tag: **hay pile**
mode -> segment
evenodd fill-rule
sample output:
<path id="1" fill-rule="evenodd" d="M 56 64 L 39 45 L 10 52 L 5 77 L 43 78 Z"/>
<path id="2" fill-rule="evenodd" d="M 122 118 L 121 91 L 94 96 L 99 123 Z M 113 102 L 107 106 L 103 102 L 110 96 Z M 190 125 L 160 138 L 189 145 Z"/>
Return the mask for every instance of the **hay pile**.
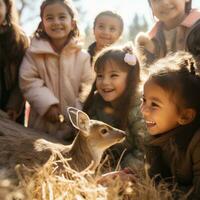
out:
<path id="1" fill-rule="evenodd" d="M 122 182 L 119 178 L 112 181 L 107 186 L 98 184 L 98 181 L 101 176 L 102 166 L 100 166 L 95 174 L 87 169 L 80 173 L 77 172 L 69 167 L 68 162 L 59 152 L 55 152 L 50 158 L 46 164 L 41 167 L 33 168 L 21 165 L 17 165 L 15 168 L 16 174 L 14 175 L 12 170 L 0 166 L 0 200 L 172 200 L 172 194 L 167 189 L 166 185 L 162 184 L 156 187 L 151 179 L 143 172 L 146 170 L 138 171 L 138 176 L 135 182 Z M 0 111 L 0 125 L 2 133 L 14 133 L 18 135 L 20 133 L 26 135 L 41 135 L 26 128 L 22 127 L 7 119 L 4 113 Z"/>
<path id="2" fill-rule="evenodd" d="M 99 173 L 95 174 L 88 170 L 87 169 L 80 173 L 75 171 L 69 167 L 67 160 L 63 158 L 61 154 L 56 154 L 51 157 L 43 167 L 32 169 L 20 165 L 16 166 L 17 173 L 20 183 L 16 185 L 15 179 L 9 176 L 9 170 L 2 169 L 0 172 L 0 199 L 3 200 L 74 200 L 169 200 L 173 199 L 171 193 L 167 190 L 165 185 L 161 184 L 156 188 L 154 185 L 152 180 L 140 172 L 139 175 L 134 183 L 128 182 L 123 182 L 119 179 L 111 180 L 109 186 L 104 186 L 97 183 L 101 175 Z M 57 159 L 59 155 L 59 162 Z"/>

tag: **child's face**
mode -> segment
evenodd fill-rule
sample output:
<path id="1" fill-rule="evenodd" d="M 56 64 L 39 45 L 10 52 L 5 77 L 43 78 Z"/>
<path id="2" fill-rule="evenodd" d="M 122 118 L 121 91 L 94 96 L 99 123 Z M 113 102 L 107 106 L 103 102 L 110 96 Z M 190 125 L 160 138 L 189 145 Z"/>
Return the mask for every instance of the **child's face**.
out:
<path id="1" fill-rule="evenodd" d="M 166 24 L 171 23 L 171 21 L 177 20 L 185 15 L 185 4 L 190 0 L 150 0 L 153 13 L 153 15 L 157 17 L 158 19 Z"/>
<path id="2" fill-rule="evenodd" d="M 108 46 L 112 44 L 118 40 L 121 34 L 121 25 L 120 20 L 115 17 L 110 16 L 106 15 L 102 16 L 100 16 L 97 20 L 94 28 L 94 32 L 95 38 L 97 45 L 100 48 L 104 48 L 102 47 Z"/>
<path id="3" fill-rule="evenodd" d="M 50 38 L 52 42 L 52 43 L 59 44 L 64 44 L 66 41 L 71 30 L 73 30 L 73 21 L 67 9 L 60 3 L 52 3 L 54 4 L 47 5 L 44 10 L 42 20 L 45 31 Z"/>
<path id="4" fill-rule="evenodd" d="M 6 6 L 3 0 L 0 0 L 0 24 L 1 26 L 4 20 L 5 20 L 6 12 Z"/>
<path id="5" fill-rule="evenodd" d="M 175 104 L 170 97 L 169 93 L 164 90 L 159 86 L 152 81 L 147 81 L 144 86 L 143 97 L 143 101 L 141 105 L 141 111 L 147 127 L 148 131 L 151 135 L 154 135 L 161 134 L 174 128 L 178 126 L 179 126 L 179 121 L 181 116 L 178 113 L 177 108 Z"/>
<path id="6" fill-rule="evenodd" d="M 97 76 L 96 85 L 97 90 L 104 100 L 108 102 L 115 103 L 118 98 L 122 95 L 126 88 L 127 72 L 123 71 L 120 70 L 120 68 L 115 62 L 111 61 L 107 61 L 104 67 L 103 71 L 97 72 Z"/>

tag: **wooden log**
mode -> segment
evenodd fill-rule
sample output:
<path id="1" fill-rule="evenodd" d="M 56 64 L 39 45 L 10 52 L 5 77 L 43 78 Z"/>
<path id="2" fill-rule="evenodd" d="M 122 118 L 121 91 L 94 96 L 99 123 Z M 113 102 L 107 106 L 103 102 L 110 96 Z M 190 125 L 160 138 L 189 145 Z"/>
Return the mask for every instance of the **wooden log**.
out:
<path id="1" fill-rule="evenodd" d="M 4 168 L 10 170 L 14 173 L 14 169 L 17 164 L 23 164 L 28 167 L 32 167 L 44 164 L 49 158 L 52 153 L 57 146 L 64 146 L 61 144 L 59 144 L 59 141 L 53 138 L 42 132 L 37 131 L 30 128 L 25 127 L 12 121 L 8 119 L 7 114 L 0 110 L 0 169 Z M 43 143 L 40 141 L 49 141 L 49 147 L 44 148 L 40 148 Z"/>

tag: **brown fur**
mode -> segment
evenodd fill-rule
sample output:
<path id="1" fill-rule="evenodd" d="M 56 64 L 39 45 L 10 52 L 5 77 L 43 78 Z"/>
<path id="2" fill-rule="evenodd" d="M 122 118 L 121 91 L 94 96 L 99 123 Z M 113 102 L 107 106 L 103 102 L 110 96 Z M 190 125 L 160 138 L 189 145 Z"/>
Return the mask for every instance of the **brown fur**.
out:
<path id="1" fill-rule="evenodd" d="M 64 145 L 59 143 L 53 139 L 47 136 L 42 133 L 37 133 L 31 129 L 25 128 L 7 119 L 3 118 L 0 121 L 1 132 L 0 133 L 0 169 L 3 168 L 9 169 L 15 173 L 14 167 L 18 164 L 23 164 L 28 167 L 32 168 L 37 166 L 41 166 L 47 162 L 51 155 L 57 152 L 61 153 L 65 158 L 71 158 L 71 161 L 69 161 L 70 166 L 76 170 L 81 171 L 87 168 L 91 164 L 91 169 L 94 170 L 98 165 L 102 156 L 103 152 L 112 145 L 122 141 L 125 135 L 123 131 L 114 128 L 100 121 L 92 120 L 87 121 L 87 125 L 84 124 L 83 129 L 86 125 L 86 129 L 82 131 L 81 126 L 77 125 L 80 129 L 74 141 L 71 145 Z M 84 131 L 87 130 L 88 132 Z"/>

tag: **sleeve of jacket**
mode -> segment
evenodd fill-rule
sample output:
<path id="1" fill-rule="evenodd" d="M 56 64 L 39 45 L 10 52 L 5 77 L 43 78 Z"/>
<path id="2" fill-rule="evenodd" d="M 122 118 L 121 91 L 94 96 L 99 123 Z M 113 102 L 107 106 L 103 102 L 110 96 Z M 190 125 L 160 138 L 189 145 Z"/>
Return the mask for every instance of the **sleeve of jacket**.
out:
<path id="1" fill-rule="evenodd" d="M 22 94 L 20 88 L 19 90 L 18 81 L 16 84 L 16 87 L 13 88 L 11 94 L 10 94 L 8 102 L 6 106 L 6 109 L 10 109 L 17 110 L 15 111 L 19 114 L 17 115 L 20 115 L 24 107 L 25 102 Z"/>
<path id="2" fill-rule="evenodd" d="M 80 87 L 79 92 L 80 90 L 79 95 L 79 100 L 82 104 L 84 102 L 90 92 L 95 76 L 94 71 L 91 65 L 90 58 L 89 54 L 87 52 L 83 53 L 85 54 L 83 59 L 82 74 Z"/>
<path id="3" fill-rule="evenodd" d="M 140 32 L 136 37 L 135 42 L 136 52 L 140 62 L 140 65 L 143 67 L 149 67 L 156 59 L 157 58 L 155 53 L 155 44 L 153 40 L 151 39 L 147 33 Z"/>
<path id="4" fill-rule="evenodd" d="M 33 108 L 42 116 L 43 116 L 51 105 L 57 104 L 60 102 L 59 101 L 55 96 L 50 89 L 46 87 L 44 81 L 40 76 L 37 68 L 34 61 L 33 57 L 29 51 L 27 51 L 20 68 L 20 80 L 19 78 L 20 87 L 24 96 L 28 101 Z"/>
<path id="5" fill-rule="evenodd" d="M 199 157 L 200 151 L 200 144 L 199 144 L 200 140 L 198 140 L 199 142 L 197 142 L 195 146 L 192 154 L 193 170 L 193 190 L 189 197 L 188 198 L 188 199 L 193 200 L 195 200 L 200 199 L 200 155 Z"/>

